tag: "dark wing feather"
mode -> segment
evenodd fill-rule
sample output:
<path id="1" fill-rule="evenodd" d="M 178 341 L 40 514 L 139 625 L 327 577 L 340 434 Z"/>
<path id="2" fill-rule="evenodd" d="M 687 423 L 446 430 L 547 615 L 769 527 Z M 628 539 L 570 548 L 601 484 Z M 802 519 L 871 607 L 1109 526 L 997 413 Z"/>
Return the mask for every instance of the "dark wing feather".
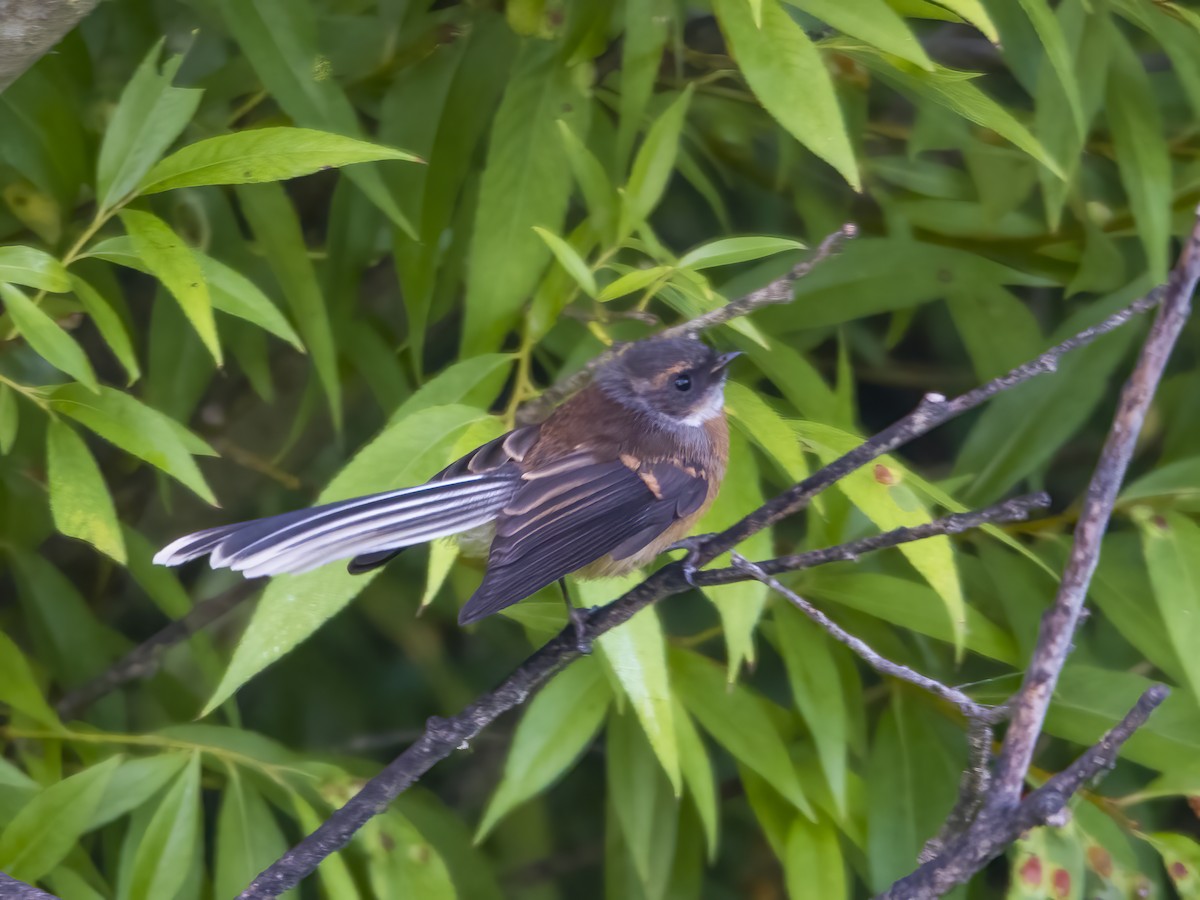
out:
<path id="1" fill-rule="evenodd" d="M 584 453 L 565 459 L 524 482 L 499 515 L 484 581 L 460 612 L 459 622 L 468 624 L 507 607 L 572 572 L 611 553 L 618 559 L 633 555 L 680 518 L 680 509 L 694 512 L 703 502 L 708 484 L 696 474 L 666 462 L 648 464 L 635 471 L 621 461 L 598 462 Z"/>

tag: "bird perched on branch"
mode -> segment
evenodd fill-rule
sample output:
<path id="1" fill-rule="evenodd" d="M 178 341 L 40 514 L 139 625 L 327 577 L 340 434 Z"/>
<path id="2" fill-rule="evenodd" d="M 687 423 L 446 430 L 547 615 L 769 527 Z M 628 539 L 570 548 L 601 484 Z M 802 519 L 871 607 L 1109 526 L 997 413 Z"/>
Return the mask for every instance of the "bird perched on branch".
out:
<path id="1" fill-rule="evenodd" d="M 497 612 L 576 571 L 583 577 L 621 575 L 647 563 L 685 535 L 713 502 L 727 467 L 729 440 L 723 405 L 727 366 L 738 352 L 719 354 L 693 337 L 653 338 L 628 345 L 598 369 L 592 383 L 558 407 L 544 422 L 518 428 L 477 448 L 423 484 L 202 531 L 178 539 L 156 554 L 155 563 L 173 566 L 208 554 L 212 567 L 227 567 L 251 577 L 306 571 L 335 560 L 349 558 L 349 572 L 358 574 L 382 565 L 407 546 L 465 532 L 491 536 L 484 581 L 460 611 L 459 622 L 465 625 Z"/>

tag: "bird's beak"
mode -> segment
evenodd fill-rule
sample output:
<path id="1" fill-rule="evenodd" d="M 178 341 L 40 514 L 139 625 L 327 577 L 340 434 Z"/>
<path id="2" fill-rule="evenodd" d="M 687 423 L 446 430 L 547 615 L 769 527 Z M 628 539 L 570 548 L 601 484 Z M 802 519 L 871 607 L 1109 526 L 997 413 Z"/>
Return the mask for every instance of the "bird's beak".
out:
<path id="1" fill-rule="evenodd" d="M 743 351 L 732 351 L 718 356 L 713 371 L 718 372 L 722 371 L 727 368 L 730 363 L 739 356 L 743 355 Z"/>

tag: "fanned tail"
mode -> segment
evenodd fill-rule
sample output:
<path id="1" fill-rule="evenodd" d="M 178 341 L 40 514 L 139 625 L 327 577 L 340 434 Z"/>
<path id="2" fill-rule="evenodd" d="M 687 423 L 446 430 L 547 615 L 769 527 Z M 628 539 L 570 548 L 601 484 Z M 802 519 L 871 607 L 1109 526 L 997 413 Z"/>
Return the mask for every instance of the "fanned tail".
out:
<path id="1" fill-rule="evenodd" d="M 201 531 L 176 540 L 158 552 L 153 562 L 171 567 L 208 554 L 213 568 L 227 567 L 251 577 L 304 572 L 337 559 L 392 550 L 465 531 L 493 520 L 520 483 L 514 472 L 453 478 Z"/>

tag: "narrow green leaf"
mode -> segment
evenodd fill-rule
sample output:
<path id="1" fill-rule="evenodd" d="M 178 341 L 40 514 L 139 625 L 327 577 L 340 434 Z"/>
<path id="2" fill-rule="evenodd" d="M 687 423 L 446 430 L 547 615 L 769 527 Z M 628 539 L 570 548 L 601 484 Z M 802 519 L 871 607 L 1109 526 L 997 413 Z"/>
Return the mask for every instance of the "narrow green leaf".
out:
<path id="1" fill-rule="evenodd" d="M 32 882 L 40 880 L 66 857 L 80 836 L 86 831 L 93 814 L 121 757 L 112 757 L 50 786 L 30 800 L 0 834 L 0 870 L 18 880 Z"/>
<path id="2" fill-rule="evenodd" d="M 355 597 L 377 576 L 379 569 L 365 575 L 350 575 L 343 564 L 331 564 L 303 574 L 274 577 L 268 585 L 220 683 L 205 710 L 205 715 L 223 702 L 244 683 L 296 646 Z M 378 436 L 360 450 L 319 495 L 318 504 L 419 483 L 451 462 L 453 442 L 468 427 L 486 416 L 480 409 L 454 405 L 427 408 L 388 425 Z"/>
<path id="3" fill-rule="evenodd" d="M 586 127 L 587 100 L 579 92 L 552 41 L 527 41 L 523 46 L 494 119 L 485 167 L 481 179 L 469 255 L 462 347 L 466 355 L 495 349 L 518 318 L 519 309 L 533 291 L 550 254 L 532 228 L 539 225 L 556 232 L 561 229 L 570 193 L 571 177 L 557 122 L 563 117 L 574 132 L 583 135 Z"/>
<path id="4" fill-rule="evenodd" d="M 196 453 L 214 453 L 206 444 L 178 423 L 129 394 L 103 386 L 97 394 L 90 394 L 78 385 L 69 384 L 55 388 L 50 397 L 53 410 L 74 419 L 114 445 L 171 475 L 208 502 L 216 506 L 216 499 L 191 456 Z"/>
<path id="5" fill-rule="evenodd" d="M 19 411 L 16 394 L 8 385 L 0 384 L 0 455 L 7 455 L 11 450 L 17 435 L 19 424 Z"/>
<path id="6" fill-rule="evenodd" d="M 785 745 L 765 705 L 767 701 L 740 685 L 727 683 L 721 669 L 710 661 L 690 651 L 674 648 L 668 652 L 675 692 L 688 710 L 708 733 L 734 757 L 771 783 L 775 789 L 805 815 L 812 818 L 813 814 Z"/>
<path id="7" fill-rule="evenodd" d="M 151 799 L 179 774 L 190 758 L 189 752 L 169 751 L 154 755 L 124 760 L 112 775 L 87 827 L 89 831 L 114 821 L 138 808 Z"/>
<path id="8" fill-rule="evenodd" d="M 599 160 L 575 133 L 566 122 L 560 119 L 557 124 L 573 175 L 585 199 L 595 232 L 603 237 L 610 237 L 616 221 L 617 195 L 614 187 Z"/>
<path id="9" fill-rule="evenodd" d="M 973 25 L 987 37 L 994 44 L 998 44 L 1000 40 L 998 31 L 981 0 L 937 0 L 938 3 L 959 16 L 963 20 Z"/>
<path id="10" fill-rule="evenodd" d="M 174 896 L 185 883 L 198 842 L 201 838 L 200 755 L 196 752 L 187 766 L 167 791 L 150 821 L 141 842 L 134 855 L 130 879 L 129 900 L 157 900 Z"/>
<path id="11" fill-rule="evenodd" d="M 120 216 L 131 240 L 133 248 L 149 270 L 171 293 L 218 365 L 222 365 L 222 356 L 214 318 L 208 285 L 196 255 L 166 223 L 152 213 L 135 210 L 122 210 Z"/>
<path id="12" fill-rule="evenodd" d="M 665 650 L 665 636 L 656 610 L 648 607 L 619 628 L 602 635 L 598 642 L 602 657 L 627 698 L 677 796 L 683 791 L 670 685 Z M 573 581 L 572 586 L 582 606 L 592 606 L 605 601 L 636 585 L 641 579 L 637 573 L 615 582 L 611 578 L 600 581 Z"/>
<path id="13" fill-rule="evenodd" d="M 1127 485 L 1121 493 L 1119 503 L 1124 505 L 1136 500 L 1164 496 L 1194 496 L 1200 493 L 1200 456 L 1189 456 L 1158 467 Z"/>
<path id="14" fill-rule="evenodd" d="M 778 649 L 784 661 L 793 698 L 816 747 L 819 760 L 839 815 L 845 817 L 847 809 L 847 755 L 849 744 L 849 724 L 838 669 L 826 636 L 798 610 L 782 604 L 772 611 L 778 634 Z"/>
<path id="15" fill-rule="evenodd" d="M 95 288 L 72 272 L 70 276 L 70 289 L 79 300 L 109 347 L 128 375 L 128 383 L 131 384 L 140 378 L 141 372 L 136 353 L 124 323 L 108 302 Z"/>
<path id="16" fill-rule="evenodd" d="M 624 5 L 623 38 L 621 49 L 620 88 L 618 103 L 618 121 L 614 159 L 616 171 L 624 172 L 636 136 L 643 127 L 645 112 L 652 97 L 662 64 L 664 49 L 676 18 L 676 6 L 668 0 L 644 0 Z"/>
<path id="17" fill-rule="evenodd" d="M 286 851 L 289 845 L 263 796 L 232 766 L 217 818 L 215 862 L 213 877 L 214 897 L 236 897 L 257 875 Z"/>
<path id="18" fill-rule="evenodd" d="M 113 501 L 98 465 L 83 440 L 72 427 L 57 419 L 52 419 L 47 426 L 47 475 L 51 510 L 56 528 L 63 534 L 86 541 L 122 565 L 126 560 L 125 549 Z"/>
<path id="19" fill-rule="evenodd" d="M 693 90 L 690 84 L 662 113 L 649 130 L 635 158 L 624 193 L 618 237 L 622 239 L 641 225 L 658 205 L 674 170 L 682 133 Z"/>
<path id="20" fill-rule="evenodd" d="M 159 162 L 145 176 L 138 188 L 140 194 L 149 194 L 178 188 L 226 184 L 242 184 L 285 180 L 316 172 L 363 162 L 382 160 L 419 161 L 417 157 L 404 151 L 328 132 L 292 127 L 267 127 L 212 137 L 187 146 Z"/>
<path id="21" fill-rule="evenodd" d="M 56 729 L 61 727 L 58 717 L 46 701 L 26 657 L 9 636 L 0 630 L 0 701 L 49 728 Z"/>
<path id="22" fill-rule="evenodd" d="M 736 381 L 730 381 L 725 385 L 726 410 L 735 428 L 745 437 L 756 444 L 769 458 L 775 462 L 784 476 L 794 482 L 802 480 L 808 473 L 808 467 L 793 425 L 768 404 L 759 393 Z M 815 507 L 820 508 L 820 498 L 816 499 Z"/>
<path id="23" fill-rule="evenodd" d="M 687 790 L 691 796 L 703 827 L 710 861 L 715 859 L 718 847 L 719 829 L 719 813 L 714 772 L 708 752 L 698 731 L 690 716 L 677 697 L 672 697 L 673 717 L 676 728 L 681 771 Z"/>
<path id="24" fill-rule="evenodd" d="M 258 286 L 236 270 L 205 254 L 197 252 L 203 273 L 209 285 L 214 308 L 252 323 L 290 344 L 303 353 L 304 347 L 294 329 L 276 306 Z"/>
<path id="25" fill-rule="evenodd" d="M 643 289 L 672 271 L 672 267 L 662 266 L 633 269 L 621 275 L 602 289 L 596 298 L 599 302 L 607 302 Z"/>
<path id="26" fill-rule="evenodd" d="M 59 293 L 69 290 L 68 273 L 59 260 L 44 251 L 32 247 L 16 245 L 0 246 L 0 281 L 27 286 L 40 290 Z"/>
<path id="27" fill-rule="evenodd" d="M 1165 625 L 1168 638 L 1175 650 L 1193 697 L 1200 697 L 1200 656 L 1195 652 L 1200 643 L 1200 527 L 1183 514 L 1172 511 L 1155 514 L 1144 508 L 1135 509 L 1135 516 L 1141 529 L 1143 549 L 1156 603 Z"/>
<path id="28" fill-rule="evenodd" d="M 32 348 L 51 365 L 76 379 L 92 391 L 99 391 L 99 385 L 92 367 L 83 351 L 73 338 L 16 286 L 0 282 L 0 296 L 16 329 Z"/>
<path id="29" fill-rule="evenodd" d="M 475 405 L 486 409 L 494 401 L 509 373 L 516 356 L 510 353 L 488 353 L 454 362 L 425 383 L 397 408 L 389 419 L 389 425 L 420 410 L 435 406 L 455 404 Z"/>
<path id="30" fill-rule="evenodd" d="M 853 3 L 844 3 L 839 0 L 785 0 L 790 4 L 799 8 L 846 34 L 860 39 L 883 51 L 899 57 L 927 70 L 932 70 L 934 65 L 902 17 L 884 0 L 857 0 Z"/>
<path id="31" fill-rule="evenodd" d="M 1191 900 L 1200 895 L 1200 844 L 1192 837 L 1188 835 L 1164 832 L 1156 832 L 1146 836 L 1146 840 L 1160 853 L 1165 868 L 1179 897 Z"/>
<path id="32" fill-rule="evenodd" d="M 237 195 L 242 209 L 292 312 L 293 317 L 309 353 L 328 402 L 335 427 L 340 429 L 342 417 L 342 396 L 337 364 L 337 351 L 333 340 L 329 314 L 304 238 L 296 210 L 281 187 L 274 184 L 238 186 Z"/>
<path id="33" fill-rule="evenodd" d="M 429 561 L 427 568 L 426 582 L 419 606 L 422 611 L 432 602 L 444 584 L 460 555 L 460 545 L 456 540 L 450 539 L 437 540 L 430 544 Z"/>
<path id="34" fill-rule="evenodd" d="M 1037 32 L 1048 61 L 1059 81 L 1067 102 L 1076 131 L 1081 135 L 1087 130 L 1080 86 L 1076 77 L 1072 55 L 1061 26 L 1047 0 L 1020 0 L 1021 5 Z"/>
<path id="35" fill-rule="evenodd" d="M 1171 229 L 1171 208 L 1173 193 L 1171 160 L 1156 90 L 1152 87 L 1139 56 L 1114 24 L 1110 30 L 1113 63 L 1108 73 L 1105 110 L 1114 146 L 1118 168 L 1149 266 L 1149 278 L 1156 284 L 1166 280 Z"/>
<path id="36" fill-rule="evenodd" d="M 446 862 L 433 844 L 427 840 L 410 820 L 397 810 L 393 809 L 371 821 L 364 830 L 370 863 L 369 870 L 371 885 L 376 897 L 417 898 L 433 900 L 456 900 L 457 892 Z"/>
<path id="37" fill-rule="evenodd" d="M 150 50 L 123 91 L 112 117 L 104 131 L 98 159 L 96 192 L 101 210 L 109 210 L 130 193 L 147 170 L 158 160 L 192 118 L 203 94 L 203 90 L 176 88 L 171 84 L 183 60 L 183 56 L 174 56 L 165 63 L 160 74 L 157 64 L 163 43 L 161 38 Z"/>
<path id="38" fill-rule="evenodd" d="M 585 261 L 571 244 L 552 232 L 539 226 L 534 226 L 534 230 L 545 243 L 563 268 L 589 297 L 596 297 L 597 287 L 594 275 Z"/>
<path id="39" fill-rule="evenodd" d="M 482 841 L 505 815 L 521 803 L 545 789 L 569 768 L 594 738 L 602 723 L 611 701 L 611 693 L 597 660 L 586 658 L 577 661 L 555 677 L 532 700 L 518 725 L 506 760 L 504 774 L 482 816 L 476 834 L 476 842 Z"/>
<path id="40" fill-rule="evenodd" d="M 716 0 L 714 9 L 732 51 L 751 89 L 767 111 L 793 136 L 816 155 L 833 166 L 856 191 L 861 189 L 861 181 L 854 152 L 832 80 L 819 51 L 802 29 L 775 0 L 764 0 L 762 28 L 755 26 L 747 0 Z"/>
<path id="41" fill-rule="evenodd" d="M 806 245 L 795 240 L 765 236 L 746 236 L 719 239 L 702 245 L 686 253 L 678 262 L 679 268 L 696 270 L 748 261 L 761 258 L 785 251 L 804 249 Z"/>
<path id="42" fill-rule="evenodd" d="M 833 825 L 823 819 L 814 823 L 802 817 L 796 817 L 788 833 L 783 864 L 789 900 L 824 900 L 848 896 L 845 866 L 837 831 Z"/>

